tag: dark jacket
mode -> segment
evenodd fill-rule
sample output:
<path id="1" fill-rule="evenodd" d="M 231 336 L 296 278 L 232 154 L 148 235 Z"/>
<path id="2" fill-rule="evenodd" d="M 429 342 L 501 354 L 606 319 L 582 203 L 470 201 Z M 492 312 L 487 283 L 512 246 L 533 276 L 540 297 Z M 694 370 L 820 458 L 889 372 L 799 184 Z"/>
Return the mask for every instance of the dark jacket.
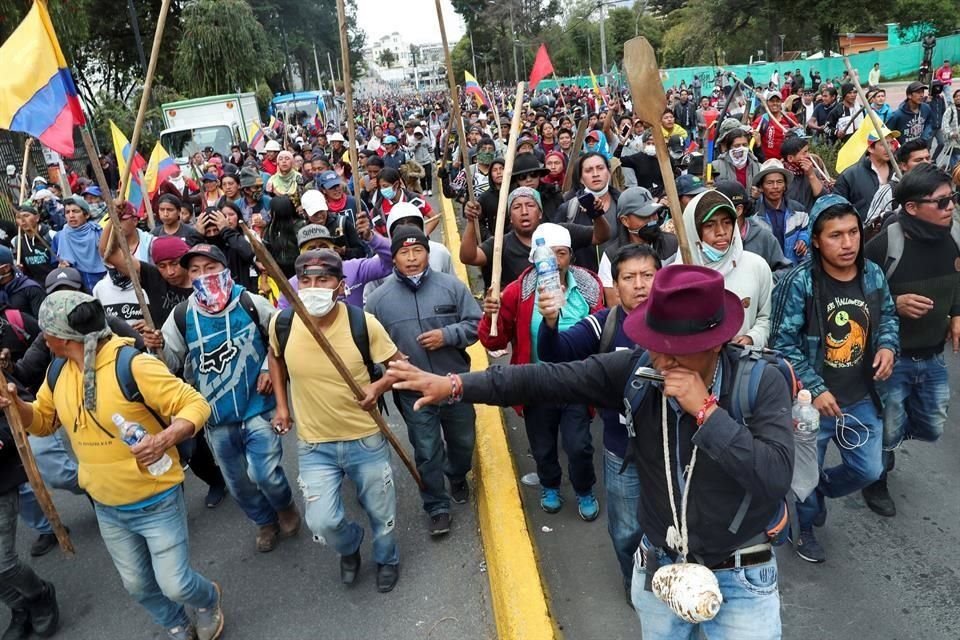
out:
<path id="1" fill-rule="evenodd" d="M 690 554 L 709 567 L 729 557 L 735 550 L 753 542 L 775 516 L 791 486 L 794 445 L 789 393 L 784 378 L 770 366 L 763 371 L 750 427 L 736 423 L 727 411 L 731 406 L 733 359 L 727 349 L 722 352 L 719 409 L 698 429 L 693 415 L 675 412 L 672 402 L 667 405 L 668 440 L 672 474 L 688 465 L 694 444 L 700 448 L 693 473 L 687 514 Z M 463 402 L 503 405 L 543 403 L 586 404 L 616 410 L 623 406 L 624 390 L 630 378 L 635 351 L 623 350 L 570 363 L 491 367 L 483 372 L 463 374 Z M 665 547 L 667 528 L 673 523 L 666 485 L 661 417 L 661 393 L 652 385 L 633 418 L 637 431 L 632 444 L 637 456 L 636 467 L 643 488 L 638 509 L 639 525 L 654 546 Z M 752 497 L 740 527 L 732 534 L 728 529 L 748 492 Z M 674 492 L 679 500 L 679 488 L 674 480 Z"/>
<path id="2" fill-rule="evenodd" d="M 686 104 L 678 101 L 674 106 L 673 111 L 677 123 L 692 135 L 696 132 L 696 106 L 692 100 L 688 100 Z"/>
<path id="3" fill-rule="evenodd" d="M 256 280 L 251 274 L 251 269 L 255 261 L 255 255 L 252 247 L 240 231 L 229 227 L 222 230 L 217 236 L 207 237 L 205 239 L 222 250 L 227 260 L 227 266 L 230 271 L 235 282 L 241 285 L 247 290 L 258 291 Z"/>
<path id="4" fill-rule="evenodd" d="M 871 203 L 880 186 L 879 177 L 873 169 L 869 156 L 865 155 L 860 161 L 844 170 L 838 178 L 833 189 L 833 193 L 842 196 L 852 203 L 862 220 L 867 214 Z M 889 176 L 894 177 L 896 173 L 891 163 Z"/>
<path id="5" fill-rule="evenodd" d="M 16 491 L 20 485 L 28 481 L 5 415 L 0 415 L 0 494 L 4 494 L 10 491 Z"/>
<path id="6" fill-rule="evenodd" d="M 933 136 L 933 113 L 929 104 L 921 103 L 919 112 L 914 112 L 908 108 L 908 101 L 905 100 L 890 116 L 885 123 L 887 129 L 901 131 L 900 144 L 919 138 L 929 143 Z"/>
<path id="7" fill-rule="evenodd" d="M 40 306 L 46 296 L 45 290 L 39 284 L 22 273 L 16 273 L 13 280 L 4 286 L 0 295 L 0 300 L 6 299 L 6 306 L 38 318 Z"/>

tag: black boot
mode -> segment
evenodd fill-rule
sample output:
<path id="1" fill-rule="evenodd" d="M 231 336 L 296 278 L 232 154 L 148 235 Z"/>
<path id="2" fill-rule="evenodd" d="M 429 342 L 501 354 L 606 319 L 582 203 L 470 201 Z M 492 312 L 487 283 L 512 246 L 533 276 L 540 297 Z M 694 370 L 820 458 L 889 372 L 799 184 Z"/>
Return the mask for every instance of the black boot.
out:
<path id="1" fill-rule="evenodd" d="M 59 626 L 59 609 L 53 583 L 42 581 L 44 586 L 42 594 L 28 603 L 28 607 L 34 633 L 41 637 L 50 637 L 56 632 Z"/>
<path id="2" fill-rule="evenodd" d="M 892 517 L 896 515 L 896 510 L 895 503 L 888 490 L 886 476 L 866 487 L 862 491 L 862 495 L 868 507 L 877 514 L 886 517 Z"/>
<path id="3" fill-rule="evenodd" d="M 2 640 L 25 640 L 29 637 L 31 632 L 30 615 L 26 609 L 13 609 L 11 612 L 11 620 L 9 625 L 2 637 Z"/>

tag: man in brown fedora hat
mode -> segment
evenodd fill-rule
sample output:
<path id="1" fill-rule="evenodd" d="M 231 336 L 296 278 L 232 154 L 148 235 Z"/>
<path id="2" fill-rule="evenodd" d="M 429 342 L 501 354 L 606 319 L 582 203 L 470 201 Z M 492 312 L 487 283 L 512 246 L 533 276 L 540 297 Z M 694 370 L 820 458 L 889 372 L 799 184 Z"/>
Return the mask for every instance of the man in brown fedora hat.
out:
<path id="1" fill-rule="evenodd" d="M 742 369 L 739 347 L 727 345 L 739 332 L 744 315 L 740 298 L 724 289 L 722 275 L 705 267 L 676 265 L 661 269 L 648 296 L 624 321 L 624 332 L 639 348 L 592 356 L 582 361 L 531 366 L 497 366 L 481 372 L 443 377 L 422 372 L 408 363 L 391 362 L 389 373 L 396 388 L 423 393 L 416 406 L 458 401 L 501 405 L 579 403 L 620 410 L 629 401 L 627 462 L 635 464 L 643 489 L 637 515 L 644 537 L 633 559 L 632 602 L 642 622 L 645 640 L 690 637 L 701 628 L 711 638 L 779 639 L 781 631 L 776 563 L 767 532 L 779 528 L 771 525 L 784 519 L 784 498 L 790 488 L 793 464 L 793 442 L 790 397 L 786 381 L 775 367 L 763 368 L 755 397 L 751 397 L 749 426 L 732 418 L 744 408 L 731 393 Z M 684 561 L 702 564 L 714 571 L 724 602 L 714 619 L 695 625 L 678 618 L 649 589 L 649 581 L 658 567 Z M 642 364 L 655 366 L 662 381 L 651 382 L 635 373 Z"/>

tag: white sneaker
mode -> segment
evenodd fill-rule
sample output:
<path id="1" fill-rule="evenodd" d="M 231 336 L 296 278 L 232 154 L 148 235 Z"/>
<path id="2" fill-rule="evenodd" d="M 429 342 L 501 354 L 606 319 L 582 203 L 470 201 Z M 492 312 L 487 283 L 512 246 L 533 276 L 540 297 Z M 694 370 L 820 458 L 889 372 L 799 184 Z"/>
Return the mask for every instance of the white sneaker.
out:
<path id="1" fill-rule="evenodd" d="M 433 195 L 432 190 L 428 190 L 427 193 L 428 196 L 432 196 Z"/>

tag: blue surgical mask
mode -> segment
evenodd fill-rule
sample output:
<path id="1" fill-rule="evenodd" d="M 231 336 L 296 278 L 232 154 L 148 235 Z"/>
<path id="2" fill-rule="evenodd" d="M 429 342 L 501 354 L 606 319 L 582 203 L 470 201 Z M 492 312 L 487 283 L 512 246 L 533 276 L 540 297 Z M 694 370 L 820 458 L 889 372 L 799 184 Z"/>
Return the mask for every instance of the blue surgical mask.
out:
<path id="1" fill-rule="evenodd" d="M 729 245 L 726 250 L 721 251 L 706 243 L 701 243 L 700 248 L 707 262 L 712 263 L 719 262 L 726 254 L 729 249 Z"/>
<path id="2" fill-rule="evenodd" d="M 385 187 L 380 189 L 381 194 L 385 199 L 392 200 L 396 194 L 396 190 L 391 186 Z"/>

